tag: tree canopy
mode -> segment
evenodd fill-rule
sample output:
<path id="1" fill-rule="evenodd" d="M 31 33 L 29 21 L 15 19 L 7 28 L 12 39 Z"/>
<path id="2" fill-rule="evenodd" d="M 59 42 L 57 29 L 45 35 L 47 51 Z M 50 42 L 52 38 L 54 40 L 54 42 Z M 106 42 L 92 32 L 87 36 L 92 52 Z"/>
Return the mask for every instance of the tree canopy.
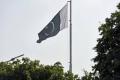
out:
<path id="1" fill-rule="evenodd" d="M 100 28 L 99 26 L 99 31 L 101 36 L 102 37 L 97 40 L 97 44 L 95 48 L 94 48 L 97 53 L 97 56 L 93 59 L 95 63 L 95 65 L 93 67 L 94 73 L 97 74 L 98 80 L 120 80 L 120 4 L 117 5 L 118 10 L 116 10 L 113 14 L 112 12 L 110 17 L 105 19 L 105 23 L 101 24 Z"/>
<path id="2" fill-rule="evenodd" d="M 68 71 L 69 72 L 64 72 L 64 70 L 62 64 L 59 62 L 57 62 L 53 65 L 46 65 L 40 64 L 40 61 L 36 60 L 33 61 L 28 58 L 22 58 L 22 60 L 17 59 L 17 60 L 9 62 L 0 62 L 0 80 L 80 80 L 78 76 L 73 74 Z"/>

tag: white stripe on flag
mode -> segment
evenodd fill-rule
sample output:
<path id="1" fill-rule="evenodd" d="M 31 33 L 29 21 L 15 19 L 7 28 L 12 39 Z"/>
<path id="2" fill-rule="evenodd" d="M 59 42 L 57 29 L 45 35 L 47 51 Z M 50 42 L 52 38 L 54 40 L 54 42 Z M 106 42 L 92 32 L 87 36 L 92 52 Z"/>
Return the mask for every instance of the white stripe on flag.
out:
<path id="1" fill-rule="evenodd" d="M 68 27 L 68 2 L 62 9 L 60 12 L 60 19 L 61 21 L 60 26 L 60 30 L 62 30 L 67 27 Z"/>

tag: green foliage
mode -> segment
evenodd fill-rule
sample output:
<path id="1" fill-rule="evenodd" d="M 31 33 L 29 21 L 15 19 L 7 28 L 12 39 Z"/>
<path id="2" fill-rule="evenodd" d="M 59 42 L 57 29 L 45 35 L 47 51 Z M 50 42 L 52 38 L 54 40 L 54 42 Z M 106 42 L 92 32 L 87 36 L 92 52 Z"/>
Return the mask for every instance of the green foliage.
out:
<path id="1" fill-rule="evenodd" d="M 18 60 L 18 59 L 14 61 L 8 62 L 0 62 L 0 80 L 79 80 L 78 76 L 71 74 L 73 73 L 68 72 L 64 72 L 62 64 L 59 62 L 57 62 L 53 65 L 47 65 L 39 64 L 41 63 L 37 60 L 35 60 L 33 61 L 28 58 L 22 58 L 22 60 Z"/>
<path id="2" fill-rule="evenodd" d="M 92 73 L 87 73 L 89 72 L 85 71 L 84 72 L 85 75 L 80 79 L 83 80 L 93 80 Z"/>
<path id="3" fill-rule="evenodd" d="M 81 80 L 99 80 L 97 76 L 95 76 L 92 72 L 88 72 L 84 70 L 84 76 L 81 77 Z"/>
<path id="4" fill-rule="evenodd" d="M 94 74 L 95 72 L 94 76 L 95 75 L 97 74 L 98 80 L 120 80 L 120 4 L 118 4 L 118 10 L 117 10 L 113 13 L 111 14 L 110 18 L 106 18 L 105 21 L 105 23 L 103 24 L 101 24 L 100 28 L 99 26 L 99 31 L 101 36 L 102 37 L 98 39 L 97 42 L 98 42 L 95 48 L 94 49 L 96 50 L 97 54 L 97 56 L 93 59 L 96 64 L 95 65 L 94 67 L 93 65 Z"/>

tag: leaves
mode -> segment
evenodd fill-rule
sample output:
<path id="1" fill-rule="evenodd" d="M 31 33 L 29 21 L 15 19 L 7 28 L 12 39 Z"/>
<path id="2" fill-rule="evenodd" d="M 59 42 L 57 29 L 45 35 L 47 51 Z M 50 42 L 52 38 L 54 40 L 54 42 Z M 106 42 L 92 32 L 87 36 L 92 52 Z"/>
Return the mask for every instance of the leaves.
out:
<path id="1" fill-rule="evenodd" d="M 120 76 L 120 2 L 117 7 L 118 7 L 118 10 L 111 14 L 110 18 L 106 18 L 105 21 L 106 22 L 99 27 L 99 31 L 101 36 L 102 37 L 98 39 L 97 42 L 98 42 L 95 48 L 93 49 L 97 52 L 97 56 L 93 59 L 96 64 L 94 65 L 96 66 L 93 66 L 94 73 L 96 74 L 97 72 L 99 73 L 98 76 L 99 80 L 119 80 L 120 78 L 120 77 L 115 77 L 118 76 Z M 119 75 L 118 74 L 119 72 Z"/>
<path id="2" fill-rule="evenodd" d="M 36 60 L 33 61 L 28 58 L 22 58 L 22 60 L 18 60 L 18 59 L 14 61 L 10 62 L 0 62 L 0 80 L 78 80 L 79 78 L 78 76 L 71 74 L 73 73 L 68 72 L 64 72 L 62 64 L 59 62 L 57 62 L 53 65 L 46 65 L 40 64 L 40 61 Z"/>

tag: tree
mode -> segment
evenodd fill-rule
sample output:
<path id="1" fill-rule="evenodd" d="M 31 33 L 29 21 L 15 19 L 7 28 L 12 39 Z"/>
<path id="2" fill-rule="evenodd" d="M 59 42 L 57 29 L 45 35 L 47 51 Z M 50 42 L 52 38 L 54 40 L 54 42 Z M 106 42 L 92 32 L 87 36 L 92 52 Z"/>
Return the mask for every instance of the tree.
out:
<path id="1" fill-rule="evenodd" d="M 64 72 L 64 69 L 61 63 L 59 62 L 57 62 L 53 65 L 47 65 L 39 64 L 41 63 L 37 60 L 35 60 L 33 61 L 28 58 L 22 58 L 22 60 L 17 59 L 17 60 L 9 62 L 0 62 L 0 80 L 79 80 L 79 77 L 73 74 L 68 71 L 69 72 Z"/>
<path id="2" fill-rule="evenodd" d="M 81 78 L 81 80 L 99 80 L 98 77 L 97 77 L 92 73 L 94 72 L 89 72 L 85 70 L 84 69 L 84 74 Z"/>
<path id="3" fill-rule="evenodd" d="M 97 74 L 98 79 L 101 80 L 120 80 L 120 4 L 117 5 L 118 10 L 117 10 L 113 13 L 111 14 L 110 18 L 107 18 L 105 19 L 105 23 L 101 24 L 100 28 L 99 26 L 99 31 L 101 36 L 102 37 L 97 40 L 97 44 L 95 48 L 94 48 L 97 53 L 97 56 L 93 59 L 96 64 L 93 67 L 94 73 Z"/>
<path id="4" fill-rule="evenodd" d="M 86 75 L 82 76 L 81 80 L 93 80 L 95 78 L 92 77 L 92 73 L 90 73 L 84 70 L 84 74 Z"/>

